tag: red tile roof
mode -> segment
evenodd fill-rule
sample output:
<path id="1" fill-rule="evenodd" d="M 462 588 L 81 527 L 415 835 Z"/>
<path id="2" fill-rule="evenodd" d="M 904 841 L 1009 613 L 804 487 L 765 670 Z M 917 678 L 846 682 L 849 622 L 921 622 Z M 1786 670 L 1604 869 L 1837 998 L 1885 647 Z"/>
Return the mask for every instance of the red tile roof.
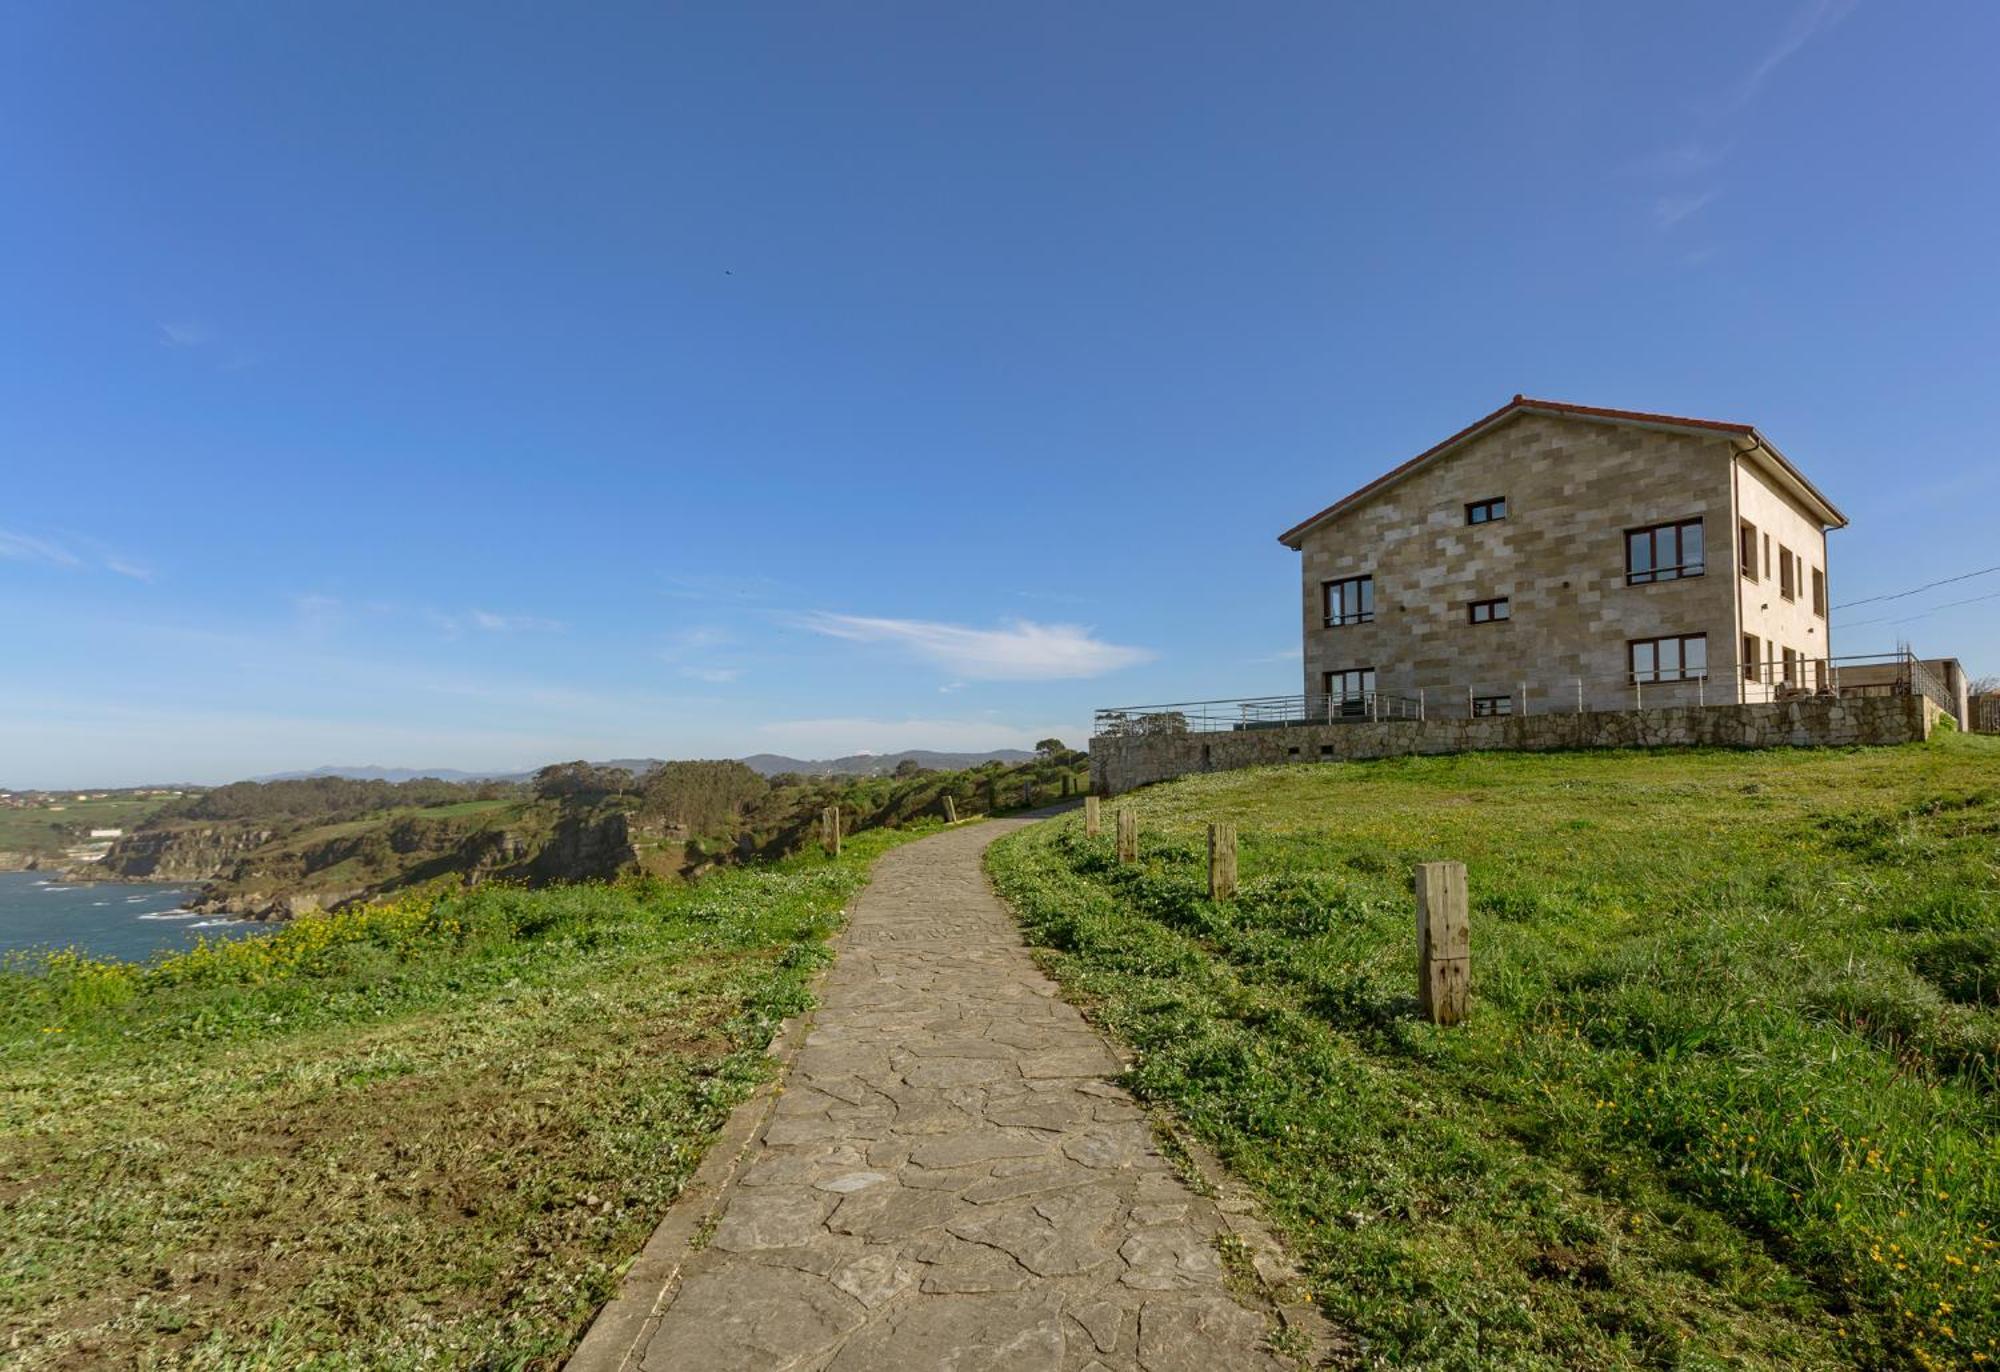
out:
<path id="1" fill-rule="evenodd" d="M 1529 411 L 1607 421 L 1699 430 L 1753 438 L 1834 517 L 1830 522 L 1844 526 L 1846 520 L 1797 470 L 1749 424 L 1589 406 L 1529 398 L 1518 394 L 1506 404 L 1366 484 L 1279 535 L 1279 542 L 1296 547 L 1296 540 L 1314 526 L 1356 504 L 1462 442 L 1520 412 Z"/>

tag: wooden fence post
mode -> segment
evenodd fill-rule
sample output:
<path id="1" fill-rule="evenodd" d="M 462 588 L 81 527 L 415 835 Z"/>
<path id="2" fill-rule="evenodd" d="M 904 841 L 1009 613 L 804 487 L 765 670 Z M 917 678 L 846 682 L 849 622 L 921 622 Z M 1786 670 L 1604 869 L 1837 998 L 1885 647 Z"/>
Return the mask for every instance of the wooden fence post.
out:
<path id="1" fill-rule="evenodd" d="M 1120 863 L 1130 864 L 1137 861 L 1138 846 L 1136 813 L 1128 809 L 1120 809 L 1116 815 L 1117 843 L 1117 856 Z"/>
<path id="2" fill-rule="evenodd" d="M 1073 776 L 1067 770 L 1060 775 L 1060 797 L 1066 799 L 1072 794 L 1073 786 Z"/>
<path id="3" fill-rule="evenodd" d="M 957 820 L 956 808 L 954 798 L 947 794 L 942 797 L 942 804 L 944 817 L 947 824 L 955 824 Z"/>
<path id="4" fill-rule="evenodd" d="M 841 845 L 841 823 L 839 806 L 824 809 L 822 816 L 822 842 L 826 852 L 831 856 L 839 857 Z"/>
<path id="5" fill-rule="evenodd" d="M 1099 797 L 1092 795 L 1084 797 L 1085 837 L 1098 837 L 1101 833 L 1101 802 Z"/>
<path id="6" fill-rule="evenodd" d="M 1022 809 L 1032 808 L 1034 789 L 1032 782 L 1025 781 L 1022 783 L 1021 804 Z"/>
<path id="7" fill-rule="evenodd" d="M 1208 890 L 1210 900 L 1223 900 L 1234 896 L 1237 886 L 1237 846 L 1235 825 L 1231 823 L 1211 823 L 1208 827 Z"/>
<path id="8" fill-rule="evenodd" d="M 1469 994 L 1469 923 L 1466 867 L 1460 862 L 1419 863 L 1414 873 L 1419 943 L 1418 993 L 1420 1009 L 1435 1024 L 1454 1025 L 1466 1018 Z"/>

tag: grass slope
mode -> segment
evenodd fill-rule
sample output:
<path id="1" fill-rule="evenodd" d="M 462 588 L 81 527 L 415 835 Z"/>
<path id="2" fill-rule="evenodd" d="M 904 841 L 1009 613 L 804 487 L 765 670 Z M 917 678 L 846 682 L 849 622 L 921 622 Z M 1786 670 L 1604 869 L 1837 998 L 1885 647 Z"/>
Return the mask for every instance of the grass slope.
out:
<path id="1" fill-rule="evenodd" d="M 995 846 L 989 865 L 1057 976 L 1139 1054 L 1133 1085 L 1174 1110 L 1262 1193 L 1301 1257 L 1326 1312 L 1354 1334 L 1357 1363 L 1438 1367 L 1976 1367 L 2000 1360 L 2000 1077 L 1999 740 L 1947 736 L 1927 746 L 1854 752 L 1503 754 L 1268 769 L 1193 778 L 1120 798 L 1141 820 L 1142 861 L 1125 868 L 1073 818 L 1024 831 Z M 1473 899 L 1473 1014 L 1467 1027 L 1444 1031 L 1415 1019 L 1412 864 L 1446 857 L 1467 862 Z M 1206 899 L 1203 823 L 1237 821 L 1245 882 L 1234 901 Z"/>
<path id="2" fill-rule="evenodd" d="M 49 858 L 60 858 L 67 847 L 87 842 L 90 828 L 120 828 L 132 830 L 166 805 L 166 800 L 154 797 L 133 798 L 114 797 L 99 800 L 58 802 L 64 807 L 58 810 L 42 806 L 31 808 L 0 808 L 0 852 L 24 853 Z"/>
<path id="3" fill-rule="evenodd" d="M 843 857 L 724 872 L 693 887 L 647 883 L 472 891 L 300 920 L 268 938 L 213 946 L 141 967 L 57 957 L 44 974 L 0 973 L 0 1321 L 7 1367 L 554 1368 L 694 1168 L 713 1131 L 767 1070 L 764 1052 L 776 1024 L 807 1005 L 807 983 L 873 855 L 912 835 L 879 831 L 850 840 Z"/>

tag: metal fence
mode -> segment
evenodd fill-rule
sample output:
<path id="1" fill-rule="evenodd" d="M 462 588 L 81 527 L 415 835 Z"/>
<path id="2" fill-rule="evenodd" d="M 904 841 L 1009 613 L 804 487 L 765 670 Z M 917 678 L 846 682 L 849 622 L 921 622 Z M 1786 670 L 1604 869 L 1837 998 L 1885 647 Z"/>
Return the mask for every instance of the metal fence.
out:
<path id="1" fill-rule="evenodd" d="M 1513 679 L 1439 690 L 1425 689 L 1412 696 L 1373 691 L 1252 697 L 1105 708 L 1095 711 L 1094 736 L 1176 735 L 1347 723 L 1694 706 L 1730 705 L 1832 697 L 1922 695 L 1946 713 L 1957 715 L 1957 703 L 1942 681 L 1911 652 L 1827 658 L 1779 657 L 1756 661 L 1719 661 L 1623 674 L 1611 679 L 1562 673 L 1557 663 L 1529 663 L 1507 674 Z"/>
<path id="2" fill-rule="evenodd" d="M 1371 691 L 1213 700 L 1098 709 L 1094 714 L 1093 736 L 1172 735 L 1423 718 L 1420 700 Z"/>

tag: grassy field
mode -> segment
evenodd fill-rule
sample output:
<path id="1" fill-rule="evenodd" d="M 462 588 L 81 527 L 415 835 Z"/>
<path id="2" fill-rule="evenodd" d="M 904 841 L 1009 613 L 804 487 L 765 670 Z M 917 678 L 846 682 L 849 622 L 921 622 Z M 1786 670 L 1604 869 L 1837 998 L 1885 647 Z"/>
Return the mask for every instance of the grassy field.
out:
<path id="1" fill-rule="evenodd" d="M 114 798 L 101 800 L 62 802 L 63 808 L 0 809 L 0 852 L 30 853 L 47 856 L 60 856 L 64 848 L 86 841 L 91 828 L 122 828 L 129 831 L 167 804 L 162 798 Z"/>
<path id="2" fill-rule="evenodd" d="M 994 848 L 990 868 L 1058 977 L 1139 1055 L 1132 1082 L 1223 1155 L 1264 1196 L 1360 1365 L 1441 1367 L 1984 1367 L 2000 1352 L 2000 740 L 1951 736 L 1900 750 L 1489 755 L 1265 769 L 1192 778 L 1120 798 L 1141 820 L 1141 863 L 1119 867 L 1107 838 L 1085 839 L 1077 817 L 1023 831 Z M 1412 864 L 1447 857 L 1467 862 L 1472 893 L 1474 1009 L 1468 1026 L 1441 1030 L 1415 1018 Z M 1228 903 L 1206 899 L 1202 825 L 1212 818 L 1239 824 L 1244 886 Z"/>
<path id="3" fill-rule="evenodd" d="M 808 981 L 873 855 L 912 835 L 883 831 L 854 837 L 837 863 L 820 857 L 720 873 L 700 884 L 490 888 L 301 920 L 269 938 L 218 945 L 143 967 L 57 959 L 44 975 L 0 974 L 0 1367 L 549 1368 L 558 1364 L 692 1171 L 713 1131 L 767 1070 L 763 1052 L 778 1021 L 806 1006 Z"/>

